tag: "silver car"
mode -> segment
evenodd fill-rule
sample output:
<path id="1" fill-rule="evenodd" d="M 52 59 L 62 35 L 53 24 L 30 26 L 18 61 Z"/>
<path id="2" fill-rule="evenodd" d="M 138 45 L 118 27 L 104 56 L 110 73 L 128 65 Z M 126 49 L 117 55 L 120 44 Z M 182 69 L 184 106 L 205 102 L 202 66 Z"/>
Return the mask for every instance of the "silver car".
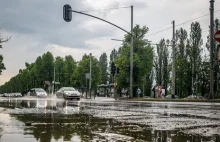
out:
<path id="1" fill-rule="evenodd" d="M 75 99 L 80 100 L 80 96 L 81 96 L 80 92 L 79 92 L 75 89 L 72 87 L 62 87 L 61 89 L 56 92 L 56 96 L 59 98 L 70 99 Z"/>
<path id="2" fill-rule="evenodd" d="M 47 94 L 45 90 L 41 88 L 33 88 L 33 90 L 32 88 L 28 94 L 30 96 L 43 97 L 47 97 Z"/>

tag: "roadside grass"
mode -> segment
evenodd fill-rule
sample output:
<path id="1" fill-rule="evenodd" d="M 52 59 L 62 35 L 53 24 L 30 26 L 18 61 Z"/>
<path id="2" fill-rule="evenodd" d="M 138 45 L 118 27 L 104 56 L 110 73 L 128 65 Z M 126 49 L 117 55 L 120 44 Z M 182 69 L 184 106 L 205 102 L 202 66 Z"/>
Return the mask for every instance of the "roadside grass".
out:
<path id="1" fill-rule="evenodd" d="M 131 101 L 160 101 L 164 102 L 162 101 L 167 102 L 215 102 L 220 103 L 220 99 L 214 99 L 210 100 L 204 99 L 187 99 L 183 98 L 179 99 L 174 99 L 158 98 L 137 98 L 131 99 L 125 98 L 121 98 L 118 100 Z"/>

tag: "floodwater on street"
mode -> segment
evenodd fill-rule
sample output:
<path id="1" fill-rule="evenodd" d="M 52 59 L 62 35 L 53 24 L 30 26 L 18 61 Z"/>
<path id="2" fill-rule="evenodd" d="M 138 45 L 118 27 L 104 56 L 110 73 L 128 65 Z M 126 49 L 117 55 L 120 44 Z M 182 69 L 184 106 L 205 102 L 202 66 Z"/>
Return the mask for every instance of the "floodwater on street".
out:
<path id="1" fill-rule="evenodd" d="M 14 142 L 12 141 L 30 142 L 40 141 L 45 142 L 65 141 L 82 142 L 110 141 L 129 142 L 202 142 L 200 141 L 220 142 L 220 104 L 216 103 L 183 103 L 161 102 L 136 102 L 114 101 L 114 99 L 108 98 L 98 98 L 90 100 L 81 99 L 80 101 L 72 101 L 53 98 L 48 99 L 38 98 L 0 98 L 0 142 Z"/>

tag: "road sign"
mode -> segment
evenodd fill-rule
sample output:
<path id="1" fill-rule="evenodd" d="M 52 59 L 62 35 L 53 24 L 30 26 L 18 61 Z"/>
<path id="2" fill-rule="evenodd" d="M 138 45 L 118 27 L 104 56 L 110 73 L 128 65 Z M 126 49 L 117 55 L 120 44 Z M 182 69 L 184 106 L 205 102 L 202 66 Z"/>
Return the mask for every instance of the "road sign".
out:
<path id="1" fill-rule="evenodd" d="M 86 79 L 90 79 L 90 73 L 86 73 Z"/>
<path id="2" fill-rule="evenodd" d="M 216 41 L 220 42 L 220 30 L 219 30 L 215 33 L 214 37 Z"/>

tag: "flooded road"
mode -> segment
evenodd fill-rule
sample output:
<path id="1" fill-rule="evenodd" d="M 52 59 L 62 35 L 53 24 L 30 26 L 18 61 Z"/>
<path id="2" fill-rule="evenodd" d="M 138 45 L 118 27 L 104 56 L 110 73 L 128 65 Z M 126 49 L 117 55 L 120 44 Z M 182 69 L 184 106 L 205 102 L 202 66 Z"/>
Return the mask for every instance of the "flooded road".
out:
<path id="1" fill-rule="evenodd" d="M 5 98 L 0 98 L 0 142 L 14 142 L 12 141 L 33 142 L 37 141 L 46 142 L 65 141 L 82 142 L 93 141 L 91 142 L 102 141 L 137 142 L 199 142 L 203 141 L 220 142 L 220 104 L 198 103 L 183 103 L 161 102 L 121 102 L 106 98 L 97 98 L 94 100 L 68 101 L 54 98 L 47 99 L 31 98 L 15 98 L 11 99 Z"/>

